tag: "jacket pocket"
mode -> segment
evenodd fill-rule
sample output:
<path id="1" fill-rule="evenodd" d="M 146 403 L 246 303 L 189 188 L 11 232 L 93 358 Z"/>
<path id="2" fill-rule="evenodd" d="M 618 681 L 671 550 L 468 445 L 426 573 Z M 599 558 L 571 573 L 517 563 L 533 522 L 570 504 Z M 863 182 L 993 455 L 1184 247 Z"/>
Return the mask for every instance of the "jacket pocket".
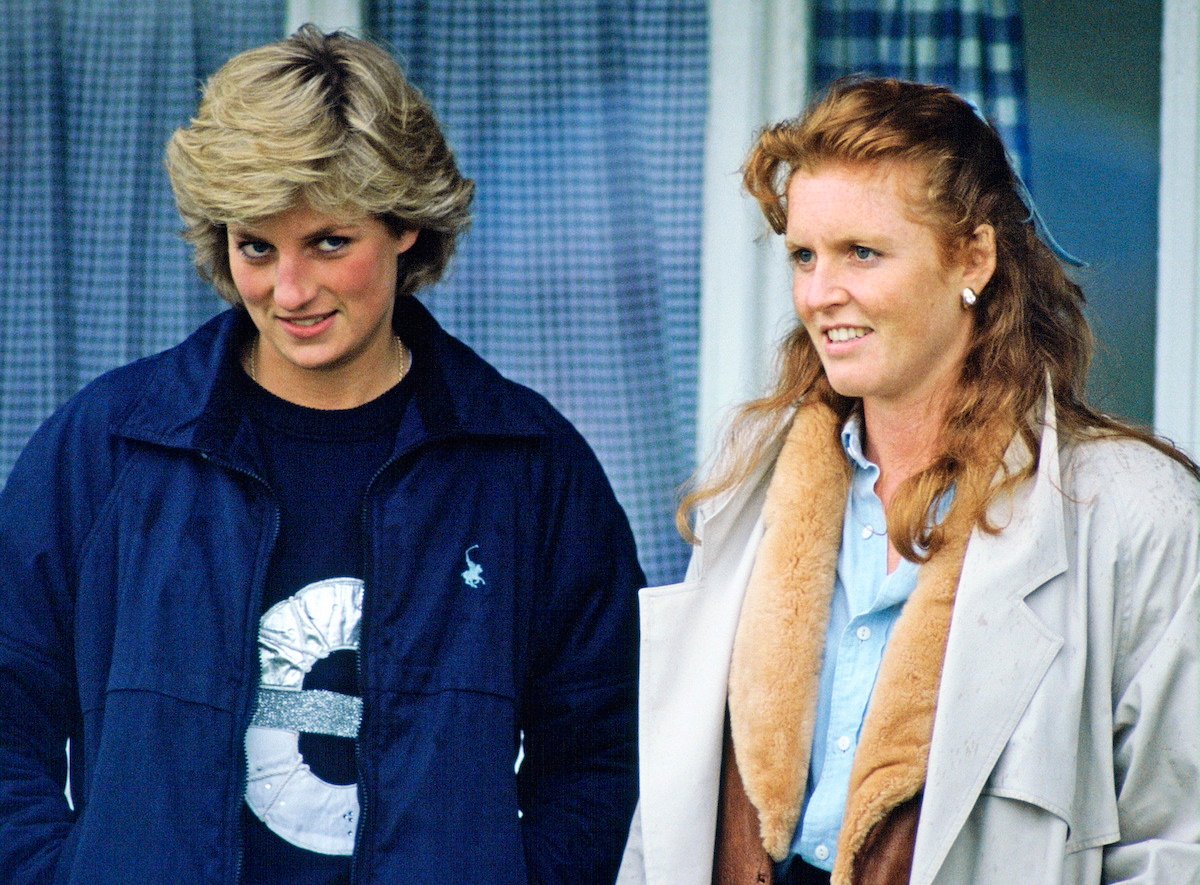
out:
<path id="1" fill-rule="evenodd" d="M 983 801 L 990 797 L 1016 801 L 1032 807 L 1061 821 L 1064 827 L 1062 851 L 1068 853 L 1113 842 L 1118 838 L 1115 795 L 1103 789 L 1104 778 L 1095 764 L 1095 760 L 1080 743 L 1082 736 L 1077 730 L 1066 727 L 1023 727 L 1021 723 L 1002 752 L 982 792 Z"/>
<path id="2" fill-rule="evenodd" d="M 1010 885 L 1015 882 L 1037 885 L 1099 881 L 1096 877 L 1082 878 L 1074 874 L 1078 868 L 1077 858 L 1067 852 L 1068 824 L 1060 815 L 1040 804 L 1041 800 L 1031 801 L 1004 795 L 985 787 L 932 882 L 936 885 Z M 913 882 L 930 881 L 914 870 Z"/>

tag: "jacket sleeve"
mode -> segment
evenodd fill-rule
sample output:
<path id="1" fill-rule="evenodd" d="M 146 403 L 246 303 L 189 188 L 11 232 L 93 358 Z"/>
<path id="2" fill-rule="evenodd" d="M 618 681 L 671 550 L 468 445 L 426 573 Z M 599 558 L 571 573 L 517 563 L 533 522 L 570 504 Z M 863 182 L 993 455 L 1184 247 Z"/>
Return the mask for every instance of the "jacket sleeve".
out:
<path id="1" fill-rule="evenodd" d="M 80 720 L 73 676 L 69 539 L 72 534 L 69 480 L 60 471 L 61 463 L 57 453 L 66 435 L 62 422 L 52 419 L 31 441 L 12 472 L 0 498 L 0 880 L 7 882 L 51 882 L 60 851 L 72 827 L 73 813 L 66 798 L 66 742 Z"/>
<path id="2" fill-rule="evenodd" d="M 1200 724 L 1200 506 L 1196 484 L 1172 463 L 1173 475 L 1181 478 L 1169 483 L 1158 470 L 1144 470 L 1138 481 L 1159 486 L 1152 513 L 1125 508 L 1121 535 L 1128 543 L 1117 561 L 1117 578 L 1123 586 L 1118 595 L 1118 655 L 1114 670 L 1114 756 L 1120 836 L 1104 853 L 1104 882 L 1200 882 Z"/>
<path id="3" fill-rule="evenodd" d="M 63 409 L 38 430 L 18 460 L 0 496 L 0 881 L 29 883 L 52 882 L 64 844 L 68 840 L 76 815 L 66 797 L 68 738 L 76 752 L 81 728 L 73 639 L 76 552 L 95 516 L 92 504 L 102 497 L 112 461 L 110 449 L 92 432 L 102 424 L 88 418 L 76 404 Z M 72 758 L 71 767 L 78 776 L 82 771 L 81 758 Z"/>
<path id="4" fill-rule="evenodd" d="M 524 757 L 518 774 L 525 851 L 530 883 L 612 883 L 616 876 L 637 796 L 636 738 L 637 672 L 637 592 L 644 582 L 628 522 L 592 453 L 577 435 L 556 441 L 555 467 L 544 552 L 544 587 L 532 616 L 529 673 L 522 712 Z"/>
<path id="5" fill-rule="evenodd" d="M 627 843 L 625 847 L 617 879 L 615 885 L 644 885 L 645 879 L 644 859 L 642 837 L 641 812 L 640 798 L 633 817 Z"/>

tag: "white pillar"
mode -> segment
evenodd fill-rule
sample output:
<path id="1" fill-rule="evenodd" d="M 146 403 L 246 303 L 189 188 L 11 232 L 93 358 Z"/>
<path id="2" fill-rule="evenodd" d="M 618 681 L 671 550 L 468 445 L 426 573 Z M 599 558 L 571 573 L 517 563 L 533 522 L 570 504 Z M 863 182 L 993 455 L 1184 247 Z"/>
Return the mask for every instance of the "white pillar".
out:
<path id="1" fill-rule="evenodd" d="M 340 29 L 360 32 L 363 24 L 363 0 L 288 0 L 286 18 L 286 34 L 291 34 L 303 24 L 311 22 L 327 33 Z"/>
<path id="2" fill-rule="evenodd" d="M 1200 457 L 1200 9 L 1195 0 L 1165 0 L 1163 7 L 1162 81 L 1159 212 L 1158 280 L 1154 422 L 1156 431 L 1171 439 L 1195 457 Z"/>
<path id="3" fill-rule="evenodd" d="M 809 39 L 808 3 L 784 0 L 710 0 L 709 108 L 705 149 L 700 322 L 699 388 L 696 453 L 702 459 L 710 453 L 721 424 L 733 407 L 766 389 L 776 345 L 791 323 L 790 280 L 782 239 L 769 230 L 755 202 L 741 188 L 740 168 L 757 132 L 763 125 L 800 114 L 807 98 Z"/>

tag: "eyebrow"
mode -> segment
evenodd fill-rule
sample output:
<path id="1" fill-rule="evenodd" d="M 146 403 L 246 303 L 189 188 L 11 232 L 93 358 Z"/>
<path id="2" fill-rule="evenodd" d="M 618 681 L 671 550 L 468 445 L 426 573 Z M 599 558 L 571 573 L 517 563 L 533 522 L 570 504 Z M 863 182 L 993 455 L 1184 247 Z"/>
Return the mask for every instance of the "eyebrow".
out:
<path id="1" fill-rule="evenodd" d="M 843 251 L 856 246 L 869 246 L 871 242 L 881 245 L 886 243 L 887 237 L 876 234 L 869 236 L 851 236 L 841 238 L 832 244 L 836 251 Z M 793 251 L 797 249 L 814 249 L 807 242 L 799 241 L 786 237 L 784 243 L 786 251 Z"/>
<path id="2" fill-rule="evenodd" d="M 304 242 L 311 243 L 327 237 L 357 230 L 359 225 L 355 222 L 345 222 L 324 226 L 300 237 Z M 269 237 L 258 231 L 251 225 L 243 225 L 229 224 L 228 229 L 234 236 L 247 237 L 269 241 Z"/>

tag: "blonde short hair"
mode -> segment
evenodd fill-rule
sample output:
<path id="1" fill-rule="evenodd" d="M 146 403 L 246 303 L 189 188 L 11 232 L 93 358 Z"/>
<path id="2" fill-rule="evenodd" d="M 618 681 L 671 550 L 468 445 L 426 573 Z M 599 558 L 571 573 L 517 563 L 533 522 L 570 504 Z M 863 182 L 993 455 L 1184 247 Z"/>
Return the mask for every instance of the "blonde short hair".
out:
<path id="1" fill-rule="evenodd" d="M 421 231 L 416 244 L 400 258 L 397 298 L 437 281 L 446 269 L 460 233 L 468 226 L 474 183 L 463 177 L 426 99 L 409 83 L 389 53 L 371 42 L 338 32 L 327 35 L 307 24 L 289 38 L 235 55 L 208 80 L 195 119 L 174 133 L 166 148 L 166 166 L 198 270 L 231 304 L 241 304 L 230 272 L 226 226 L 257 223 L 305 201 L 319 211 L 350 217 L 368 215 L 381 219 L 395 235 L 412 228 Z"/>

